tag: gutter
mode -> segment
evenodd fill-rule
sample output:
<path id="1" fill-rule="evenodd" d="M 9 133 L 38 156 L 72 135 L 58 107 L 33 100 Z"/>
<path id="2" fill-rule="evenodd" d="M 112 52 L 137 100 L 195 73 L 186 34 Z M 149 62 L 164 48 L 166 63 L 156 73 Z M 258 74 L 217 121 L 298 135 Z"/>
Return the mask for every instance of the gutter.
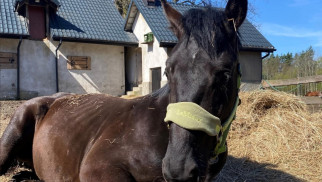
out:
<path id="1" fill-rule="evenodd" d="M 113 41 L 97 40 L 91 39 L 87 39 L 71 38 L 67 38 L 57 37 L 53 36 L 53 40 L 55 41 L 59 41 L 61 40 L 65 42 L 75 42 L 86 43 L 97 44 L 112 45 L 119 46 L 134 47 L 138 47 L 139 43 L 137 42 L 131 42 Z"/>
<path id="2" fill-rule="evenodd" d="M 59 84 L 58 69 L 58 50 L 62 44 L 62 38 L 60 38 L 60 40 L 55 52 L 55 67 L 56 81 L 56 91 L 58 94 L 59 90 Z"/>
<path id="3" fill-rule="evenodd" d="M 22 41 L 22 36 L 20 36 L 19 41 L 17 48 L 17 91 L 16 95 L 17 93 L 17 98 L 15 99 L 20 100 L 20 48 Z"/>

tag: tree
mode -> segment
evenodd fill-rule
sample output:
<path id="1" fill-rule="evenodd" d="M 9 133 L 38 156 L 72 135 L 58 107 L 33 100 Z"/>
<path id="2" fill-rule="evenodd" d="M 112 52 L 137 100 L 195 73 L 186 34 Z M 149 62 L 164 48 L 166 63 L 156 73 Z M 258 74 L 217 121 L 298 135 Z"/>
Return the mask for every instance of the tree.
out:
<path id="1" fill-rule="evenodd" d="M 317 74 L 317 66 L 318 66 L 316 61 L 314 61 L 314 51 L 311 45 L 306 51 L 302 51 L 300 54 L 295 57 L 295 66 L 297 67 L 298 73 L 298 77 L 312 76 Z"/>
<path id="2" fill-rule="evenodd" d="M 318 66 L 317 71 L 317 75 L 322 75 L 322 57 L 319 57 L 317 61 L 317 68 Z"/>
<path id="3" fill-rule="evenodd" d="M 125 17 L 129 6 L 131 0 L 115 0 L 114 2 L 120 14 L 124 17 Z"/>
<path id="4" fill-rule="evenodd" d="M 280 61 L 280 57 L 278 55 L 276 56 L 273 54 L 271 54 L 268 58 L 263 61 L 263 79 L 269 80 L 274 79 L 275 76 L 279 73 Z"/>

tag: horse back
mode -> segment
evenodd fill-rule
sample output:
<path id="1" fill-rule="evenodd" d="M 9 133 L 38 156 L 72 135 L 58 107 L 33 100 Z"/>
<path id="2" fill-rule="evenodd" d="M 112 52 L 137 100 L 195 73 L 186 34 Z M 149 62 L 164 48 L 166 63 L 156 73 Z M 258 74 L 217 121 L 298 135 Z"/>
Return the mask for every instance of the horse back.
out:
<path id="1" fill-rule="evenodd" d="M 140 99 L 134 100 L 127 100 L 100 94 L 88 94 L 86 95 L 74 95 L 56 100 L 47 113 L 42 121 L 37 124 L 35 134 L 33 149 L 34 160 L 34 164 L 37 174 L 40 178 L 45 180 L 61 178 L 61 180 L 79 181 L 79 176 L 83 168 L 90 166 L 91 173 L 93 167 L 100 169 L 106 168 L 111 163 L 115 164 L 120 163 L 124 164 L 132 160 L 129 151 L 133 152 L 135 145 L 139 143 L 146 144 L 154 140 L 143 136 L 153 134 L 157 136 L 158 132 L 167 128 L 153 125 L 154 131 L 151 130 L 152 126 L 150 127 L 145 126 L 150 122 L 148 118 L 156 117 L 160 112 L 158 109 L 150 108 L 150 105 Z M 163 139 L 164 147 L 163 151 L 156 154 L 163 156 L 166 148 L 167 138 Z M 160 168 L 160 161 L 157 161 L 157 167 Z M 161 120 L 160 125 L 165 125 Z M 54 171 L 49 174 L 48 171 Z"/>

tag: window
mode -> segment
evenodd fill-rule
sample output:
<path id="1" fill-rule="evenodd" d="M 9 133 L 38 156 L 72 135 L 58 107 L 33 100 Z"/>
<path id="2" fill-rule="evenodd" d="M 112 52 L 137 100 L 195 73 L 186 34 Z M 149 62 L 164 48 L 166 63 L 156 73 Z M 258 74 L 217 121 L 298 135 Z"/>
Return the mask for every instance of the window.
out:
<path id="1" fill-rule="evenodd" d="M 87 56 L 68 56 L 67 67 L 68 70 L 91 70 L 91 58 Z"/>
<path id="2" fill-rule="evenodd" d="M 4 53 L 0 52 L 0 69 L 16 69 L 17 67 L 17 54 L 13 53 Z"/>

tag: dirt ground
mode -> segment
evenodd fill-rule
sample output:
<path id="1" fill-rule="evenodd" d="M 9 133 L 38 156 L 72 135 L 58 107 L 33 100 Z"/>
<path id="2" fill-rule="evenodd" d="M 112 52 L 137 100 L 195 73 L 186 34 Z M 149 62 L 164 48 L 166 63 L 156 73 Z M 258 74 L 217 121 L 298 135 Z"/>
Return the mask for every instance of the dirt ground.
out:
<path id="1" fill-rule="evenodd" d="M 11 118 L 15 111 L 24 101 L 18 101 L 11 100 L 7 101 L 0 101 L 0 135 L 1 137 L 4 131 L 5 131 L 6 127 L 10 121 Z M 13 175 L 23 170 L 26 170 L 23 168 L 16 167 L 18 168 L 13 168 L 11 172 L 10 172 L 5 176 L 0 176 L 0 181 L 3 182 L 7 182 L 11 180 Z"/>
<path id="2" fill-rule="evenodd" d="M 15 111 L 24 101 L 0 101 L 0 136 L 2 136 L 2 134 L 4 131 L 11 118 L 11 117 Z"/>

